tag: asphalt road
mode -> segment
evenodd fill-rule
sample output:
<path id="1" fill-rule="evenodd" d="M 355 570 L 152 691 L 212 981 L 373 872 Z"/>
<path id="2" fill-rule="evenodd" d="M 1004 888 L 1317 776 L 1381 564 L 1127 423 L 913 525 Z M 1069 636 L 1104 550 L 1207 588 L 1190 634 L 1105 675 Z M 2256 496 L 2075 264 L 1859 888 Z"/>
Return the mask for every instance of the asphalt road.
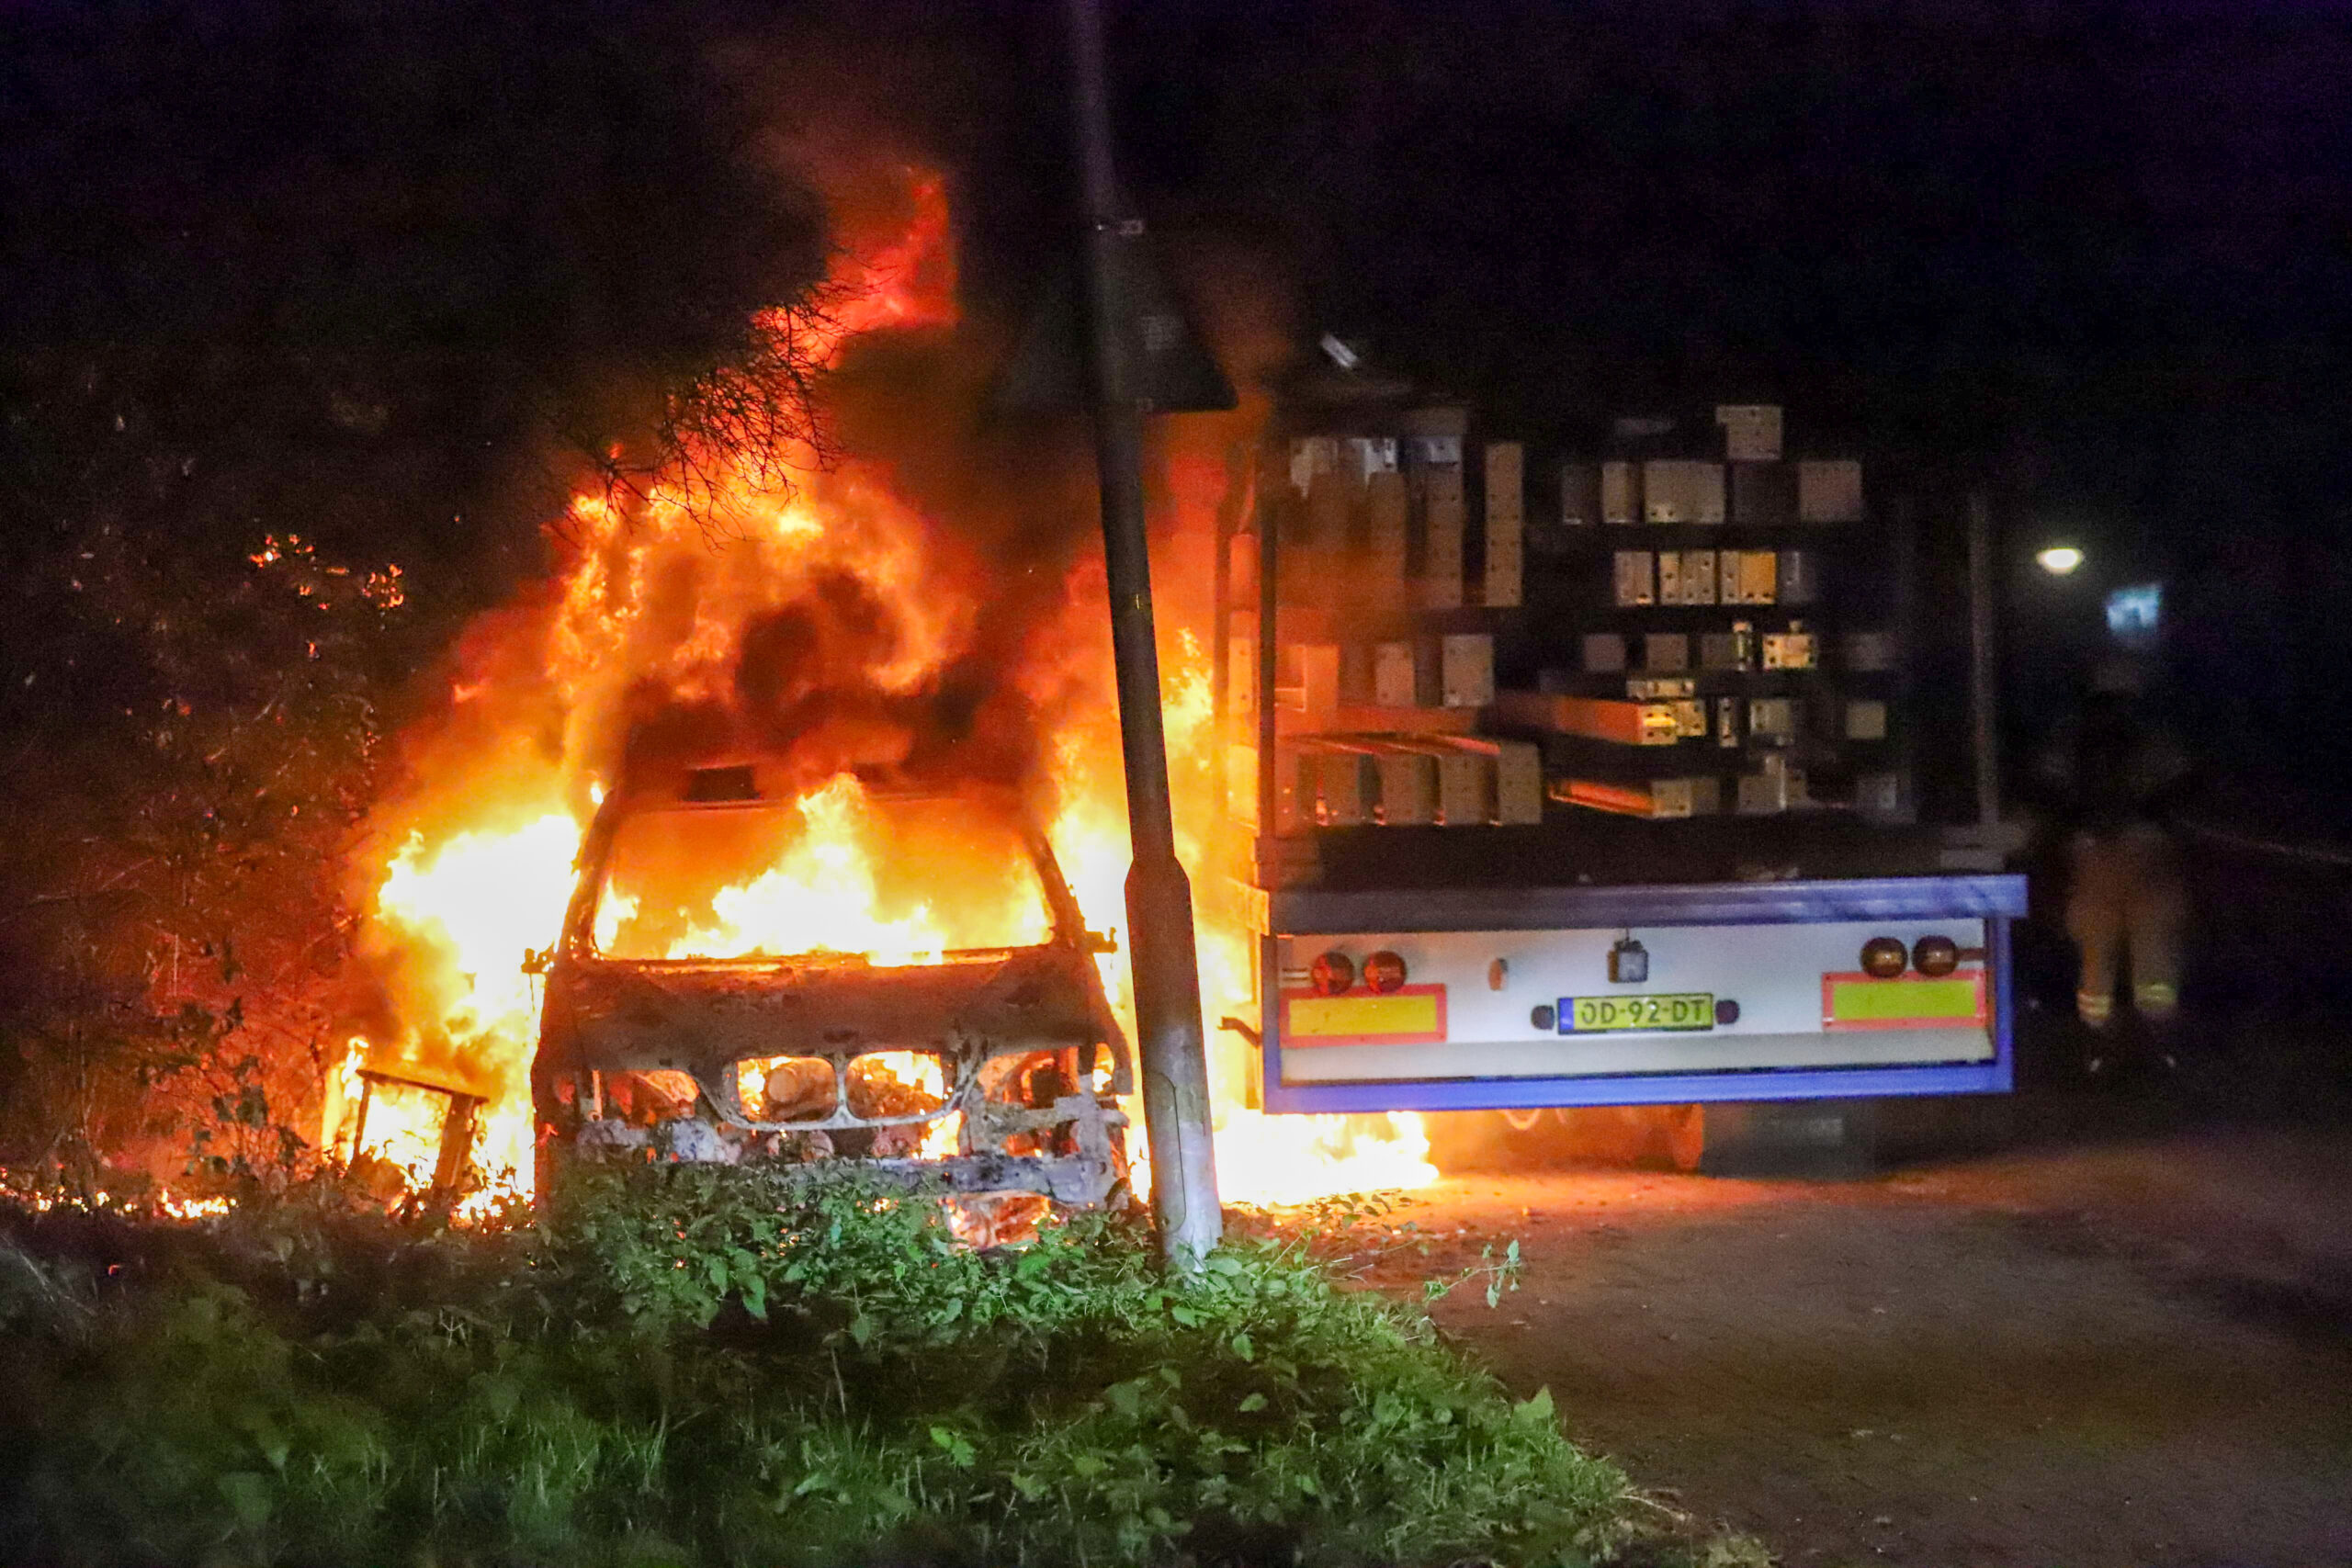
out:
<path id="1" fill-rule="evenodd" d="M 1406 1216 L 1446 1238 L 1433 1262 L 1474 1257 L 1487 1239 L 1520 1236 L 1526 1259 L 1523 1289 L 1493 1312 L 1467 1290 L 1438 1309 L 1443 1325 L 1486 1355 L 1520 1393 L 1548 1384 L 1577 1437 L 1693 1515 L 1758 1535 L 1796 1568 L 1852 1564 L 2298 1568 L 2352 1563 L 2352 1133 L 2308 1126 L 2106 1133 L 1989 1156 L 1948 1158 L 1846 1180 L 1742 1180 L 1622 1168 L 1572 1168 L 1450 1178 Z"/>

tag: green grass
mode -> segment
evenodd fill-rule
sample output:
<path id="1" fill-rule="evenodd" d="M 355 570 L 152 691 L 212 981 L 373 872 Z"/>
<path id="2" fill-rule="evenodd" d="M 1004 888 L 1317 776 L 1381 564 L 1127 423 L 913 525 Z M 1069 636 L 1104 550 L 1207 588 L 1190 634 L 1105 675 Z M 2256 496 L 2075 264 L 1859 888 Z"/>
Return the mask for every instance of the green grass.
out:
<path id="1" fill-rule="evenodd" d="M 1589 1562 L 1658 1551 L 1652 1517 L 1620 1471 L 1568 1444 L 1547 1396 L 1516 1403 L 1407 1305 L 1340 1284 L 1296 1243 L 1241 1241 L 1185 1283 L 1164 1278 L 1140 1224 L 1103 1216 L 1053 1228 L 1024 1250 L 980 1254 L 953 1244 L 934 1206 L 842 1185 L 791 1191 L 728 1173 L 673 1167 L 610 1172 L 574 1187 L 547 1217 L 463 1234 L 398 1225 L 306 1192 L 186 1227 L 60 1211 L 11 1213 L 0 1254 L 0 1561 L 50 1564 L 948 1564 Z"/>

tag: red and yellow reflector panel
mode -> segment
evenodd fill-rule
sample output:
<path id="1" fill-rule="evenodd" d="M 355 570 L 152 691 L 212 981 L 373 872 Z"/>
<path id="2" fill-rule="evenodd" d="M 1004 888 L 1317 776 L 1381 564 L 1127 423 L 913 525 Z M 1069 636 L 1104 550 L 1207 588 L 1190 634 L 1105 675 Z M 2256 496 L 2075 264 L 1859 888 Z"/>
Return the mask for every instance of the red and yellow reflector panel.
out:
<path id="1" fill-rule="evenodd" d="M 1282 992 L 1281 1028 L 1283 1044 L 1287 1048 L 1347 1045 L 1442 1043 L 1448 1036 L 1444 985 L 1406 986 L 1390 992 L 1325 996 L 1306 988 Z"/>
<path id="2" fill-rule="evenodd" d="M 1822 976 L 1823 1023 L 1828 1032 L 1943 1027 L 1988 1021 L 1986 971 L 1973 968 L 1939 977 L 1912 976 L 1883 979 L 1862 973 L 1832 973 Z"/>

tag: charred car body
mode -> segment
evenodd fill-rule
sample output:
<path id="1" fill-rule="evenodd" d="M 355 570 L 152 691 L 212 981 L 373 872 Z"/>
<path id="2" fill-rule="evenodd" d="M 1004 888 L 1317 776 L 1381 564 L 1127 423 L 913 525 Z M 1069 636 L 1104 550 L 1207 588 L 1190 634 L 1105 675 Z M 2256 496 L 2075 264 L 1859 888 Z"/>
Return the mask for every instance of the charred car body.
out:
<path id="1" fill-rule="evenodd" d="M 851 1161 L 884 1179 L 1026 1205 L 1097 1206 L 1125 1192 L 1125 1120 L 1114 1097 L 1132 1092 L 1132 1060 L 1092 958 L 1109 944 L 1090 931 L 1042 832 L 1011 795 L 974 789 L 928 793 L 842 777 L 826 790 L 825 813 L 775 787 L 758 764 L 700 768 L 617 792 L 601 807 L 582 843 L 574 893 L 558 944 L 540 959 L 547 989 L 532 1077 L 542 1191 L 570 1158 L 655 1157 L 789 1168 Z"/>

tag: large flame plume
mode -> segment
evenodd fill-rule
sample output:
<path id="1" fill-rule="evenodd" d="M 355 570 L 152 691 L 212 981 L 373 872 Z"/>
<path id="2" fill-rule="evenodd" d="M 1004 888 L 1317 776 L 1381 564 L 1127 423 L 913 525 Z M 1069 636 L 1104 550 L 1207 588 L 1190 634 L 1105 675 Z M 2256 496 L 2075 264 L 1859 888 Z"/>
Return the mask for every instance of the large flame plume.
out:
<path id="1" fill-rule="evenodd" d="M 802 468 L 788 490 L 738 454 L 697 453 L 690 479 L 637 495 L 582 494 L 550 530 L 560 560 L 553 578 L 471 628 L 456 652 L 447 705 L 403 741 L 409 784 L 377 814 L 373 853 L 356 869 L 368 911 L 361 946 L 380 981 L 381 1005 L 353 1052 L 435 1083 L 459 1082 L 483 1100 L 474 1161 L 506 1187 L 525 1191 L 532 1166 L 528 1064 L 537 1041 L 538 994 L 526 960 L 558 937 L 584 825 L 632 750 L 728 743 L 785 753 L 802 830 L 790 850 L 714 901 L 715 921 L 673 950 L 703 953 L 859 952 L 884 964 L 935 961 L 972 887 L 944 882 L 912 908 L 885 898 L 853 767 L 922 758 L 1026 787 L 1091 927 L 1123 928 L 1127 846 L 1100 557 L 1071 543 L 1091 537 L 1091 508 L 1068 519 L 1061 558 L 1009 565 L 967 531 L 908 498 L 907 468 L 859 455 Z M 1220 1182 L 1228 1199 L 1277 1203 L 1434 1180 L 1418 1117 L 1267 1117 L 1244 1109 L 1252 1065 L 1232 1035 L 1211 1035 Z M 1219 780 L 1204 624 L 1205 592 L 1163 593 L 1163 691 L 1182 853 L 1200 889 L 1202 976 L 1206 1019 L 1254 1013 L 1248 933 L 1216 897 Z M 941 343 L 957 319 L 944 182 L 919 172 L 906 176 L 888 227 L 845 249 L 833 308 L 813 327 L 829 365 L 869 343 Z M 1227 467 L 1178 449 L 1167 457 L 1172 515 L 1156 551 L 1162 585 L 1205 583 Z M 423 1179 L 432 1168 L 440 1097 L 381 1095 L 370 1104 L 368 1151 Z M 1102 960 L 1114 1002 L 1129 1006 L 1123 953 Z M 607 934 L 633 914 L 624 899 L 603 910 Z M 912 1084 L 936 1066 L 910 1055 L 898 1069 Z"/>

